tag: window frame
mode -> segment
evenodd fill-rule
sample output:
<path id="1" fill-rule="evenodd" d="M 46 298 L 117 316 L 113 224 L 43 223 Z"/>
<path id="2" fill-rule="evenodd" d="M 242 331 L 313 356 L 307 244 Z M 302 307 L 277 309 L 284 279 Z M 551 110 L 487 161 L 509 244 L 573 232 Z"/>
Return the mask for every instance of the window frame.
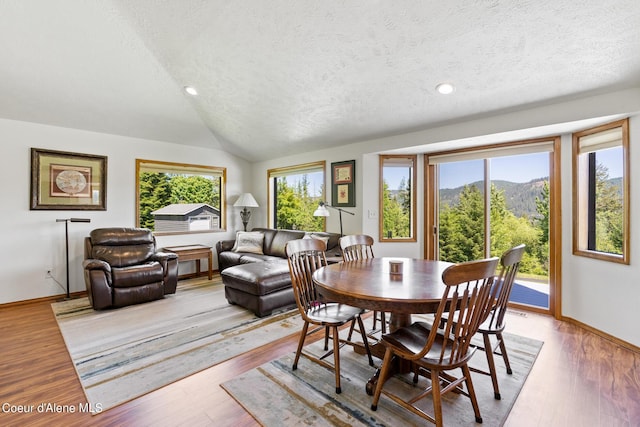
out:
<path id="1" fill-rule="evenodd" d="M 315 172 L 318 171 L 322 172 L 322 182 L 323 184 L 321 197 L 322 201 L 326 201 L 326 182 L 327 178 L 326 169 L 326 160 L 319 161 L 269 169 L 267 171 L 267 193 L 268 197 L 267 208 L 267 215 L 269 227 L 276 228 L 276 206 L 277 202 L 276 197 L 276 190 L 274 186 L 274 179 L 279 176 L 298 175 L 311 171 Z M 326 231 L 326 219 L 323 217 L 323 231 Z"/>
<path id="2" fill-rule="evenodd" d="M 629 188 L 630 184 L 629 129 L 629 118 L 623 119 L 573 133 L 572 138 L 572 183 L 573 189 L 572 193 L 573 211 L 573 255 L 628 265 L 630 261 L 630 192 Z M 580 138 L 593 135 L 617 128 L 621 128 L 622 168 L 622 201 L 623 205 L 622 212 L 623 233 L 622 254 L 616 254 L 598 251 L 588 248 L 588 234 L 596 231 L 589 228 L 588 213 L 584 212 L 588 208 L 589 198 L 588 180 L 585 176 L 591 167 L 583 165 L 588 161 L 581 161 L 581 156 L 588 156 L 589 153 L 580 153 Z"/>
<path id="3" fill-rule="evenodd" d="M 227 218 L 226 205 L 226 167 L 212 166 L 170 162 L 144 159 L 136 159 L 136 166 L 135 170 L 136 176 L 136 183 L 135 192 L 136 202 L 135 221 L 136 227 L 140 227 L 140 216 L 141 212 L 140 205 L 140 174 L 147 169 L 155 169 L 160 172 L 182 174 L 196 174 L 220 176 L 221 181 L 220 190 L 220 228 L 216 229 L 185 231 L 160 231 L 152 230 L 153 234 L 157 236 L 210 233 L 222 232 L 226 231 Z"/>
<path id="4" fill-rule="evenodd" d="M 418 155 L 394 154 L 379 154 L 379 187 L 378 191 L 379 195 L 379 231 L 378 240 L 383 243 L 392 242 L 417 242 L 416 224 L 417 218 L 417 175 Z M 412 162 L 411 181 L 411 215 L 409 227 L 410 231 L 410 236 L 406 238 L 387 238 L 384 234 L 384 203 L 383 199 L 384 179 L 384 172 L 385 160 L 389 159 L 407 159 Z"/>

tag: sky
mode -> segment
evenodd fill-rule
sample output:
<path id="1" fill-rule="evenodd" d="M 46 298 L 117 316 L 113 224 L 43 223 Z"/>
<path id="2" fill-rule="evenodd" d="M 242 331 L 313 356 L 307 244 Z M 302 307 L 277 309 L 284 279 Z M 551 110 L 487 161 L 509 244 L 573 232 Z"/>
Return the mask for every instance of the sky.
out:
<path id="1" fill-rule="evenodd" d="M 537 153 L 514 156 L 493 158 L 491 162 L 491 179 L 522 183 L 549 176 L 549 153 Z M 469 161 L 446 164 L 440 166 L 440 188 L 456 188 L 483 179 L 483 160 L 478 160 Z M 598 161 L 603 163 L 609 168 L 609 178 L 622 177 L 622 165 L 620 152 L 615 149 L 598 151 Z M 384 169 L 384 176 L 391 190 L 398 189 L 403 177 L 407 180 L 407 168 L 392 167 Z M 322 187 L 321 173 L 308 174 L 310 182 L 310 190 L 313 195 L 319 195 Z M 288 183 L 291 184 L 296 181 L 294 177 L 288 177 Z"/>
<path id="2" fill-rule="evenodd" d="M 501 180 L 519 183 L 524 183 L 535 179 L 549 176 L 549 153 L 537 153 L 514 156 L 492 158 L 491 163 L 490 175 L 491 180 Z M 447 189 L 456 188 L 483 179 L 483 160 L 471 160 L 467 161 L 440 165 L 440 188 Z M 622 164 L 620 152 L 615 149 L 597 151 L 597 161 L 603 163 L 609 170 L 609 178 L 622 177 Z"/>
<path id="3" fill-rule="evenodd" d="M 491 160 L 491 179 L 522 183 L 531 181 L 533 179 L 545 177 L 549 176 L 549 153 L 538 153 L 533 154 L 495 158 Z M 467 161 L 444 164 L 440 164 L 440 188 L 456 188 L 476 181 L 483 180 L 484 176 L 484 164 L 483 160 L 471 160 Z"/>

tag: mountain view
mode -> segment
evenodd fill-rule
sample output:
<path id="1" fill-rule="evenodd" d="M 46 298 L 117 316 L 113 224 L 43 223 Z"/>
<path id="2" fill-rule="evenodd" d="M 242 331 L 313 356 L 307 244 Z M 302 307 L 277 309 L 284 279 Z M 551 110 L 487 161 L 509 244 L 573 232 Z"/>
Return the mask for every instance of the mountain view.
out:
<path id="1" fill-rule="evenodd" d="M 520 217 L 525 216 L 530 218 L 538 215 L 536 209 L 536 197 L 540 198 L 544 182 L 548 180 L 548 177 L 541 177 L 525 183 L 518 183 L 507 181 L 496 180 L 492 182 L 498 190 L 504 191 L 507 206 L 510 211 L 514 213 L 516 217 Z M 459 197 L 464 186 L 451 189 L 440 189 L 440 203 L 443 204 L 455 205 L 459 203 Z M 607 180 L 622 193 L 622 178 L 614 178 Z M 476 186 L 483 194 L 483 181 L 477 181 L 470 184 Z"/>
<path id="2" fill-rule="evenodd" d="M 540 198 L 544 182 L 548 180 L 548 177 L 543 177 L 524 183 L 518 183 L 507 181 L 496 180 L 492 182 L 498 190 L 504 191 L 507 207 L 516 217 L 520 217 L 524 216 L 529 217 L 537 216 L 536 205 L 536 197 Z M 455 205 L 459 203 L 459 197 L 461 192 L 464 187 L 463 186 L 451 189 L 440 189 L 440 203 L 443 204 Z M 469 184 L 477 186 L 483 194 L 483 181 L 479 181 Z"/>

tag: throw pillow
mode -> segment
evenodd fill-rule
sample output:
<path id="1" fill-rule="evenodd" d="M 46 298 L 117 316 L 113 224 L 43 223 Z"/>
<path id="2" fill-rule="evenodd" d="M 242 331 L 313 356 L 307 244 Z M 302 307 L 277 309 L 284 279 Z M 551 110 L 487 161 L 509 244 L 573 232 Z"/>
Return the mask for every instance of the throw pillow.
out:
<path id="1" fill-rule="evenodd" d="M 233 248 L 232 249 L 233 252 L 245 252 L 257 254 L 263 254 L 263 249 L 264 233 L 260 232 L 248 232 L 238 231 L 236 235 L 236 240 Z"/>

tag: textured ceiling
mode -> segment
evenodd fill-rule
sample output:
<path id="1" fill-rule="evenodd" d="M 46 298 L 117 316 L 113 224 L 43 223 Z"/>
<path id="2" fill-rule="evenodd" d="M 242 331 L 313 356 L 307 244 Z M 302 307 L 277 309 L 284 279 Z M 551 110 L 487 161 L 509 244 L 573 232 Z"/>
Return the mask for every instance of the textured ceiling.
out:
<path id="1" fill-rule="evenodd" d="M 0 0 L 0 117 L 187 144 L 225 149 L 249 160 L 260 160 L 415 130 L 502 111 L 640 86 L 640 7 L 637 0 L 534 0 L 308 1 L 103 0 L 99 1 L 55 0 Z M 454 83 L 457 91 L 447 97 L 436 93 L 435 86 L 444 80 Z M 198 89 L 199 97 L 186 96 L 181 89 L 188 84 Z"/>

